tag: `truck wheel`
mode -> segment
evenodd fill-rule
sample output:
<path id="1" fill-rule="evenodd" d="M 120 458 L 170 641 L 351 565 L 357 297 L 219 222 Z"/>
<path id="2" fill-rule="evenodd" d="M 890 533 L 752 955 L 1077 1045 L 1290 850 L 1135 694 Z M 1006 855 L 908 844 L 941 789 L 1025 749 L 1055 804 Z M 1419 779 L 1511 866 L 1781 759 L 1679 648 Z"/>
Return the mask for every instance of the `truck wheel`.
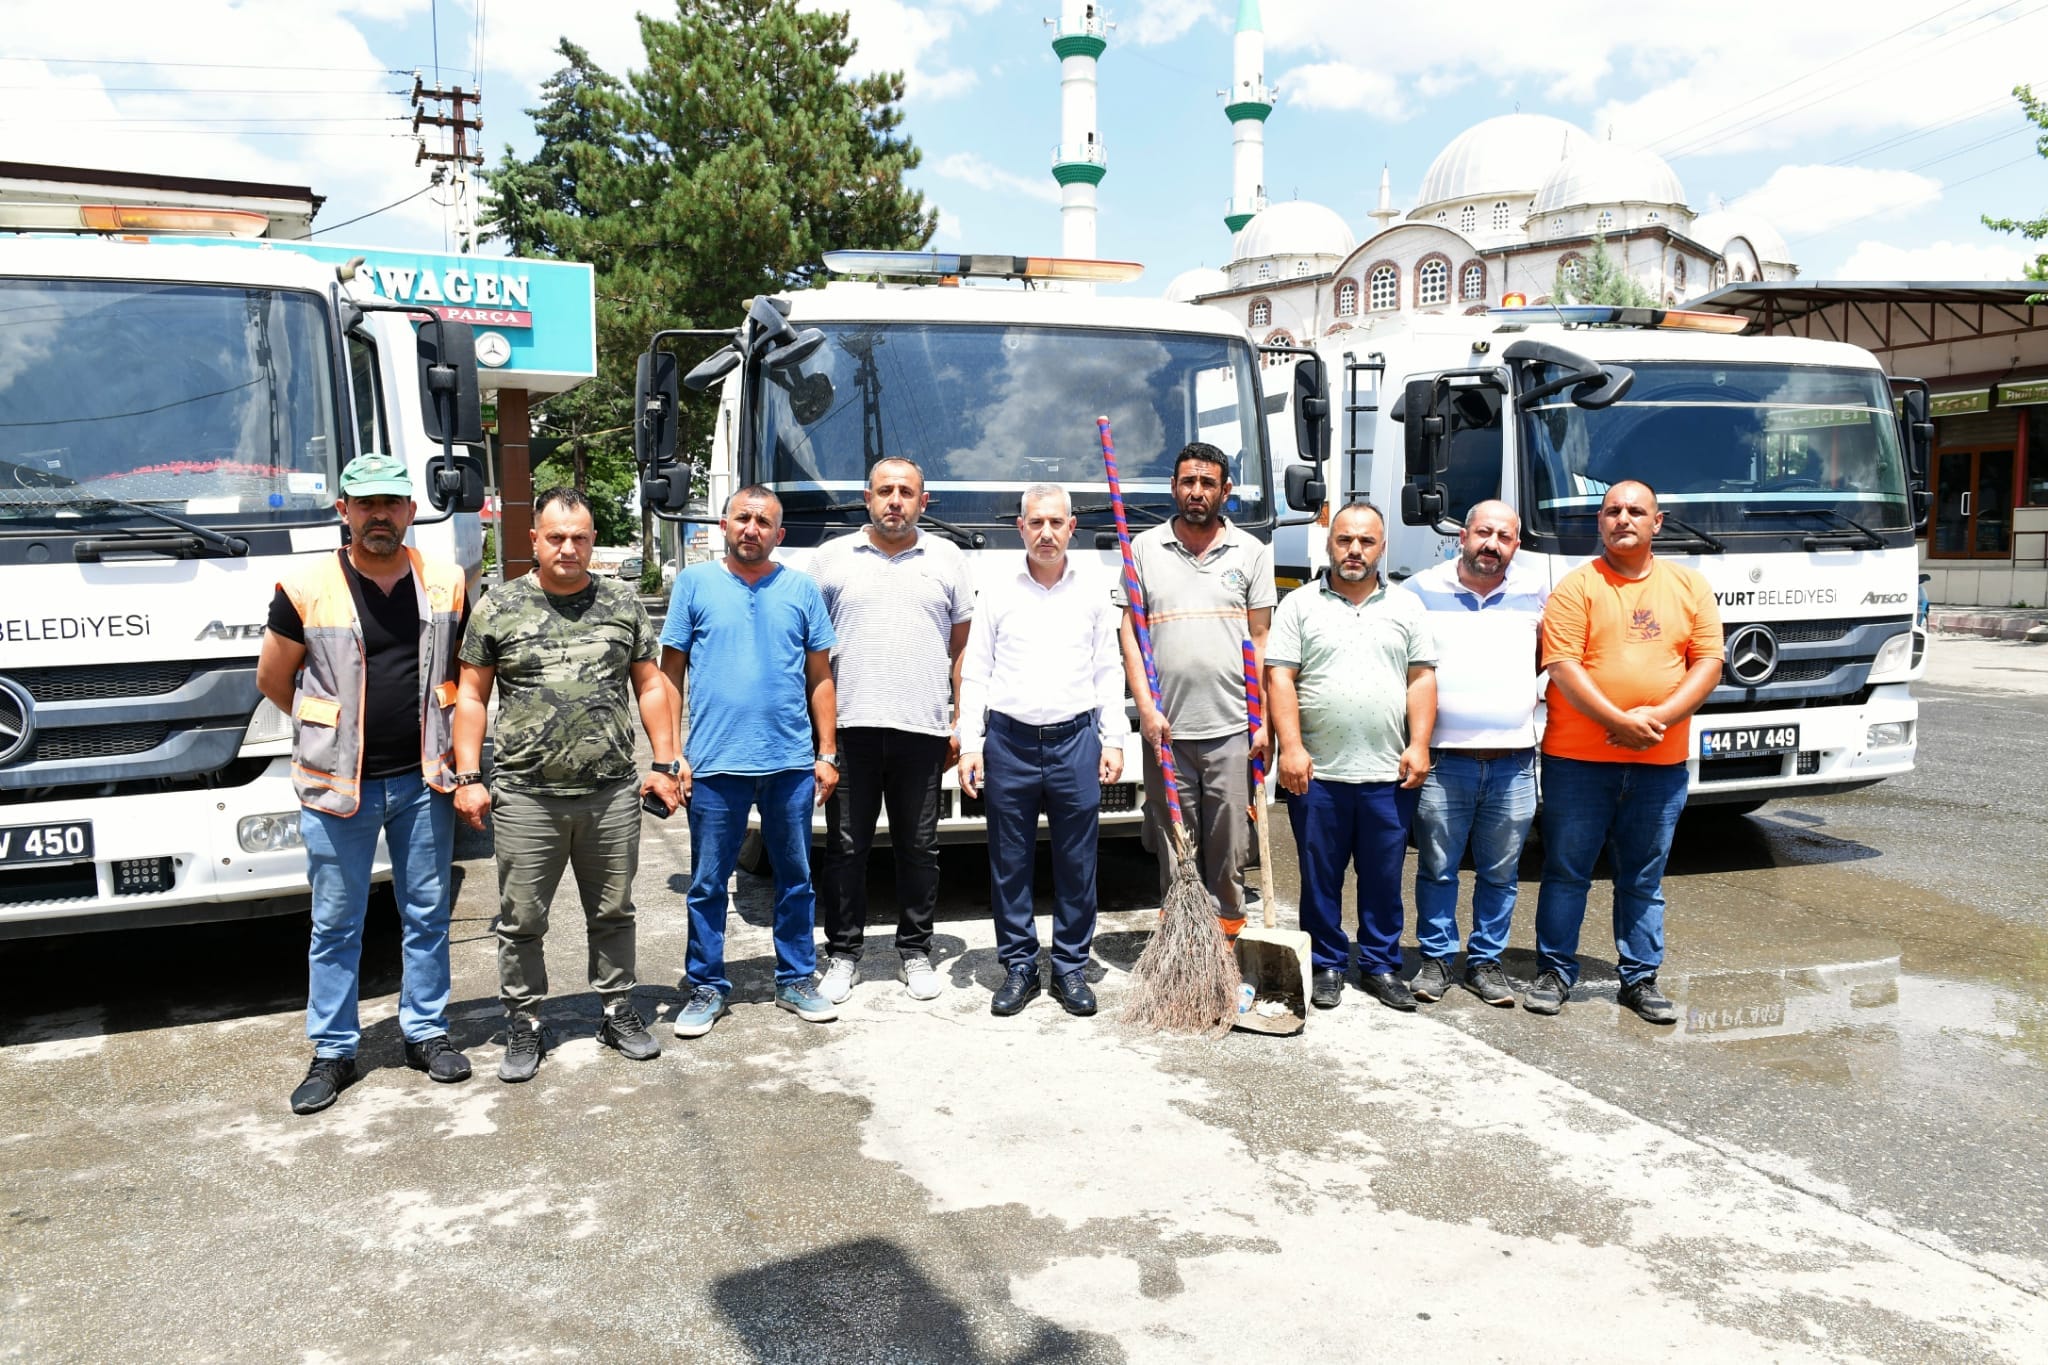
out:
<path id="1" fill-rule="evenodd" d="M 735 861 L 739 870 L 755 876 L 772 876 L 773 868 L 765 847 L 765 843 L 759 831 L 750 829 L 744 837 Z"/>

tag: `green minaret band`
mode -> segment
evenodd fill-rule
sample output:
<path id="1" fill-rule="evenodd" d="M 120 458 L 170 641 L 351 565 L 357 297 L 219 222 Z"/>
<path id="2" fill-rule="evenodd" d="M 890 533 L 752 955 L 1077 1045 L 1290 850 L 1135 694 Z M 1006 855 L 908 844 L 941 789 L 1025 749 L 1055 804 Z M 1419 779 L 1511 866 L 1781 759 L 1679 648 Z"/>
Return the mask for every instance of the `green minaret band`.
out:
<path id="1" fill-rule="evenodd" d="M 1224 220 L 1229 231 L 1234 235 L 1250 222 L 1255 215 L 1248 213 L 1234 213 L 1226 216 Z"/>
<path id="2" fill-rule="evenodd" d="M 1099 36 L 1088 34 L 1074 34 L 1055 37 L 1052 44 L 1055 53 L 1063 60 L 1075 56 L 1083 56 L 1093 59 L 1099 59 L 1107 47 L 1106 40 Z"/>
<path id="3" fill-rule="evenodd" d="M 1255 119 L 1262 122 L 1268 118 L 1273 107 L 1270 103 L 1253 101 L 1230 103 L 1224 110 L 1228 121 L 1234 123 L 1242 119 Z"/>
<path id="4" fill-rule="evenodd" d="M 1063 186 L 1072 183 L 1100 184 L 1106 173 L 1106 169 L 1102 164 L 1091 162 L 1070 161 L 1055 163 L 1052 169 L 1056 181 Z"/>

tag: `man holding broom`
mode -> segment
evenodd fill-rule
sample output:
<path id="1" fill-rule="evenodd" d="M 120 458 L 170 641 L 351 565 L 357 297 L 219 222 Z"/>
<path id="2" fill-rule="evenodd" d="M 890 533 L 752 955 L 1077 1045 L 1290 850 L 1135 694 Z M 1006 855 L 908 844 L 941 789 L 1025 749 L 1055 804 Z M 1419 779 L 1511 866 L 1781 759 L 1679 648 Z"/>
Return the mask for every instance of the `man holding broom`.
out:
<path id="1" fill-rule="evenodd" d="M 1041 989 L 1032 882 L 1038 815 L 1045 812 L 1051 837 L 1054 886 L 1052 991 L 1069 1014 L 1094 1015 L 1097 1001 L 1084 976 L 1095 928 L 1097 843 L 1102 784 L 1115 783 L 1122 774 L 1125 721 L 1115 612 L 1108 581 L 1067 558 L 1074 522 L 1069 495 L 1057 484 L 1035 484 L 1024 490 L 1017 524 L 1026 552 L 1013 573 L 993 573 L 976 606 L 962 661 L 960 719 L 960 788 L 969 797 L 985 797 L 991 886 L 998 954 L 1006 974 L 990 1005 L 996 1016 L 1016 1015 Z"/>
<path id="2" fill-rule="evenodd" d="M 1400 887 L 1408 831 L 1430 763 L 1430 743 L 1436 715 L 1435 648 L 1425 612 L 1414 593 L 1390 592 L 1377 571 L 1386 544 L 1383 518 L 1369 503 L 1344 506 L 1332 519 L 1328 540 L 1330 568 L 1327 578 L 1290 595 L 1276 613 L 1266 654 L 1271 727 L 1277 743 L 1279 782 L 1287 792 L 1301 868 L 1300 924 L 1312 942 L 1312 1003 L 1323 1010 L 1338 1006 L 1351 954 L 1340 900 L 1347 864 L 1357 868 L 1359 966 L 1364 990 L 1389 1008 L 1413 1012 L 1416 1000 L 1398 975 L 1405 913 Z"/>
<path id="3" fill-rule="evenodd" d="M 1187 444 L 1176 457 L 1172 487 L 1177 513 L 1172 519 L 1131 538 L 1133 564 L 1145 604 L 1163 705 L 1154 706 L 1129 604 L 1120 636 L 1126 676 L 1138 707 L 1145 754 L 1146 818 L 1159 864 L 1162 899 L 1168 890 L 1176 863 L 1157 752 L 1170 744 L 1181 806 L 1196 847 L 1197 865 L 1226 938 L 1234 939 L 1245 923 L 1243 870 L 1249 861 L 1250 760 L 1266 756 L 1266 735 L 1249 736 L 1242 642 L 1250 640 L 1256 660 L 1262 659 L 1276 597 L 1270 549 L 1222 515 L 1232 488 L 1226 456 L 1214 444 Z"/>

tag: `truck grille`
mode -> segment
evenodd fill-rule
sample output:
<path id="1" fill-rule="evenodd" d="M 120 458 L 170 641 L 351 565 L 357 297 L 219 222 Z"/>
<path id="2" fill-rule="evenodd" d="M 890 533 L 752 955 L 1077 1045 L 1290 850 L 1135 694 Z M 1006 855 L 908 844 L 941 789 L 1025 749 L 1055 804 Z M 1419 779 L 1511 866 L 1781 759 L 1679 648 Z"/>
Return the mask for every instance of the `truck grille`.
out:
<path id="1" fill-rule="evenodd" d="M 8 676 L 27 689 L 38 705 L 98 698 L 129 698 L 160 695 L 175 691 L 189 682 L 195 667 L 189 660 L 139 663 L 35 668 L 10 670 Z"/>
<path id="2" fill-rule="evenodd" d="M 67 761 L 129 755 L 146 752 L 162 744 L 170 727 L 161 723 L 137 723 L 81 729 L 48 730 L 37 734 L 31 762 Z"/>

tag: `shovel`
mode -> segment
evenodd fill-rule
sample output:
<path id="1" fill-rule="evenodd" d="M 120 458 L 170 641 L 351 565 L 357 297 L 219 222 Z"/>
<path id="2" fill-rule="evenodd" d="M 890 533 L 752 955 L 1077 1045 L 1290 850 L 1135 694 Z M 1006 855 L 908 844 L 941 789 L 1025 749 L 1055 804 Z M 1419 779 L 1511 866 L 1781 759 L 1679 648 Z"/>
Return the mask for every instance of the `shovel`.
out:
<path id="1" fill-rule="evenodd" d="M 1283 931 L 1276 927 L 1269 825 L 1270 806 L 1266 799 L 1265 763 L 1255 759 L 1252 766 L 1254 780 L 1251 814 L 1259 845 L 1262 926 L 1241 931 L 1235 944 L 1236 954 L 1244 986 L 1234 1027 L 1241 1030 L 1272 1035 L 1292 1035 L 1302 1030 L 1308 1017 L 1311 968 L 1311 942 L 1305 931 Z M 1262 706 L 1254 652 L 1248 639 L 1242 646 L 1251 733 L 1255 736 L 1262 723 Z"/>

